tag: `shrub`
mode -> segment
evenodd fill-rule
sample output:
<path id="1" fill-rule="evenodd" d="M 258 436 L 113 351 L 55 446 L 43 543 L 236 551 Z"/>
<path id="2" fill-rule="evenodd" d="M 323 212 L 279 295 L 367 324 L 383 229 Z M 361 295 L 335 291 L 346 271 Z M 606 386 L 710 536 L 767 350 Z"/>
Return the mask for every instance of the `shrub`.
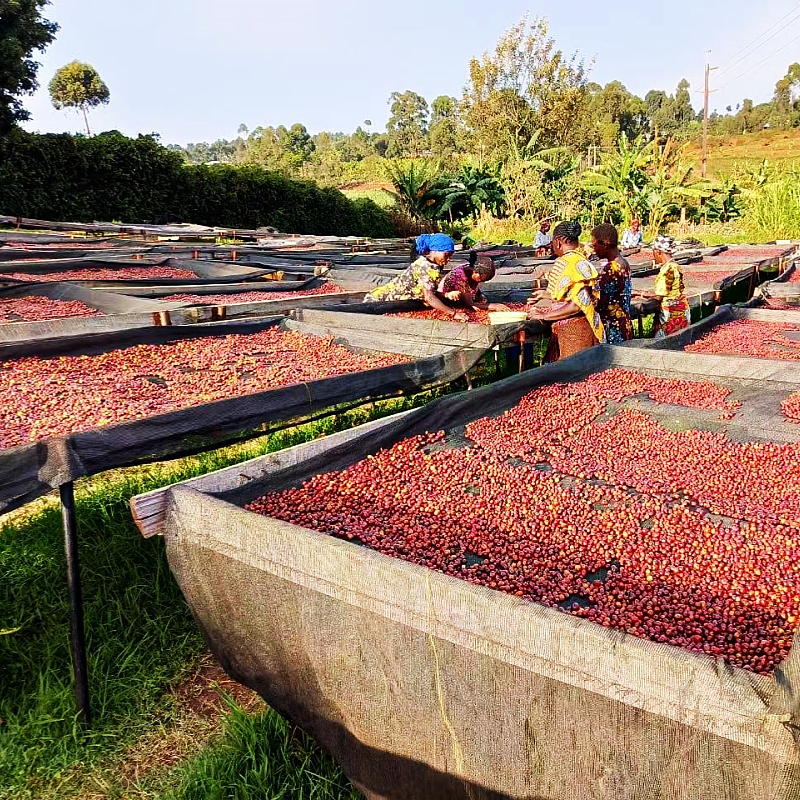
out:
<path id="1" fill-rule="evenodd" d="M 275 227 L 284 232 L 331 235 L 390 236 L 394 233 L 389 216 L 370 200 L 351 201 L 336 189 L 323 189 L 309 181 L 295 181 L 256 166 L 210 165 L 186 165 L 181 155 L 161 146 L 154 136 L 125 137 L 116 130 L 91 137 L 57 134 L 33 135 L 16 128 L 0 145 L 0 214 L 68 221 L 122 220 L 132 223 L 152 222 L 167 215 L 204 225 L 237 228 Z"/>

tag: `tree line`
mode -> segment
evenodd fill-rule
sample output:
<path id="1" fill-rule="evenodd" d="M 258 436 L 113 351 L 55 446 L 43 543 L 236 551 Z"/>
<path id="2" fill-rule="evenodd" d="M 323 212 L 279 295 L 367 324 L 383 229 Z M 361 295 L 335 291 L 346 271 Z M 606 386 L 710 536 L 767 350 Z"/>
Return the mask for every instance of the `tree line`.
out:
<path id="1" fill-rule="evenodd" d="M 381 178 L 383 160 L 430 158 L 449 168 L 468 162 L 478 167 L 508 163 L 526 149 L 535 135 L 538 149 L 564 147 L 595 164 L 599 153 L 614 151 L 622 134 L 631 142 L 639 137 L 688 140 L 699 135 L 703 115 L 692 108 L 689 81 L 682 79 L 672 93 L 656 88 L 639 98 L 616 79 L 603 86 L 590 80 L 588 68 L 577 56 L 566 57 L 550 35 L 546 19 L 523 19 L 503 35 L 492 52 L 469 61 L 469 79 L 460 98 L 444 95 L 429 100 L 411 90 L 393 92 L 389 98 L 390 114 L 385 131 L 374 131 L 369 119 L 350 133 L 324 131 L 312 135 L 302 123 L 249 129 L 242 123 L 235 138 L 170 147 L 182 153 L 189 163 L 218 162 L 252 164 L 332 185 Z M 772 101 L 756 105 L 747 97 L 734 108 L 710 115 L 711 134 L 747 133 L 765 127 L 785 129 L 800 126 L 800 65 L 794 63 L 776 84 Z"/>
<path id="2" fill-rule="evenodd" d="M 395 217 L 395 224 L 453 225 L 486 217 L 531 221 L 545 215 L 620 222 L 638 214 L 654 232 L 676 217 L 727 223 L 740 217 L 755 194 L 779 196 L 797 177 L 777 173 L 764 165 L 756 172 L 715 181 L 698 180 L 685 156 L 686 143 L 698 134 L 702 121 L 691 105 L 689 82 L 682 80 L 671 94 L 657 88 L 638 98 L 617 80 L 602 86 L 590 80 L 590 68 L 576 55 L 566 56 L 549 33 L 546 19 L 525 17 L 502 36 L 493 50 L 470 60 L 468 80 L 460 97 L 441 95 L 430 102 L 412 90 L 393 92 L 389 98 L 390 114 L 385 131 L 375 131 L 369 119 L 351 133 L 325 132 L 312 135 L 302 123 L 250 129 L 241 124 L 235 139 L 160 148 L 191 168 L 213 166 L 218 180 L 229 170 L 242 170 L 252 195 L 240 212 L 249 220 L 264 219 L 257 212 L 259 192 L 267 189 L 254 170 L 262 169 L 288 180 L 312 181 L 323 188 L 373 181 L 390 182 L 402 219 Z M 19 98 L 37 88 L 35 54 L 54 38 L 58 27 L 40 15 L 48 0 L 0 0 L 0 51 L 14 54 L 0 73 L 0 148 L 8 146 L 17 123 L 29 117 Z M 776 85 L 772 101 L 755 106 L 749 99 L 710 118 L 711 133 L 742 133 L 765 127 L 788 128 L 800 125 L 800 65 L 792 64 Z M 110 91 L 90 65 L 74 62 L 61 69 L 49 84 L 54 105 L 82 110 L 88 131 L 87 110 L 109 99 Z M 56 146 L 43 138 L 39 151 L 27 140 L 29 155 Z M 120 152 L 126 151 L 118 139 L 107 140 Z M 796 224 L 794 210 L 786 229 Z M 23 167 L 15 179 L 25 182 Z"/>

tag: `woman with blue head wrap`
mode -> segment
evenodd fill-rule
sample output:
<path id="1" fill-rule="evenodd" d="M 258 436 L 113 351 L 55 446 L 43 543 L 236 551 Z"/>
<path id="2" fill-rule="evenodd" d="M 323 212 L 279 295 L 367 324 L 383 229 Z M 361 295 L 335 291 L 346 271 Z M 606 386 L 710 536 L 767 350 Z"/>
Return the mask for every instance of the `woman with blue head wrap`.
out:
<path id="1" fill-rule="evenodd" d="M 423 234 L 417 237 L 415 244 L 416 258 L 408 268 L 388 283 L 378 287 L 366 295 L 364 302 L 418 300 L 452 318 L 466 323 L 468 315 L 446 305 L 436 293 L 442 269 L 449 261 L 455 248 L 453 240 L 447 234 L 437 233 L 435 234 Z"/>
<path id="2" fill-rule="evenodd" d="M 412 260 L 416 260 L 417 256 L 433 253 L 448 253 L 452 254 L 454 250 L 454 240 L 449 236 L 442 233 L 426 233 L 420 235 L 416 238 L 413 250 Z"/>

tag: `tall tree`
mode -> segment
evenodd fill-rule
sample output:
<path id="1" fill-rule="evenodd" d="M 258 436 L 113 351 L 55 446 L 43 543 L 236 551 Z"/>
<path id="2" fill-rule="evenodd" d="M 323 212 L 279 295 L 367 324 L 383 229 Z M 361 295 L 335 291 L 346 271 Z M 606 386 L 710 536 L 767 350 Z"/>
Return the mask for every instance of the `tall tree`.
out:
<path id="1" fill-rule="evenodd" d="M 311 136 L 302 124 L 296 123 L 287 129 L 283 124 L 277 127 L 257 127 L 250 132 L 244 147 L 237 155 L 237 160 L 243 163 L 253 164 L 291 176 L 296 174 L 311 157 L 316 146 Z"/>
<path id="2" fill-rule="evenodd" d="M 439 96 L 431 103 L 431 114 L 429 134 L 430 149 L 434 157 L 447 162 L 456 151 L 458 146 L 458 108 L 456 99 L 448 96 Z"/>
<path id="3" fill-rule="evenodd" d="M 95 68 L 88 64 L 73 61 L 57 70 L 48 87 L 52 103 L 56 109 L 73 108 L 82 112 L 86 128 L 87 135 L 91 135 L 88 120 L 88 109 L 109 103 L 110 95 L 109 89 L 100 77 Z"/>
<path id="4" fill-rule="evenodd" d="M 645 97 L 645 104 L 650 117 L 653 130 L 662 135 L 674 136 L 686 133 L 687 129 L 695 118 L 695 113 L 691 104 L 690 84 L 684 79 L 679 82 L 674 95 L 668 95 L 662 91 L 650 91 Z"/>
<path id="5" fill-rule="evenodd" d="M 789 122 L 789 118 L 795 106 L 796 96 L 797 92 L 800 87 L 800 64 L 794 63 L 789 66 L 785 76 L 776 83 L 774 98 L 775 113 L 784 119 L 779 120 L 784 123 Z"/>
<path id="6" fill-rule="evenodd" d="M 646 103 L 638 97 L 632 94 L 618 81 L 611 81 L 604 88 L 593 82 L 587 85 L 589 100 L 587 118 L 591 132 L 587 138 L 607 151 L 615 148 L 620 134 L 624 134 L 630 139 L 634 139 L 647 130 L 649 126 L 649 119 Z"/>
<path id="7" fill-rule="evenodd" d="M 294 158 L 298 165 L 300 165 L 308 160 L 315 149 L 315 144 L 311 136 L 308 132 L 305 126 L 299 123 L 295 123 L 288 129 L 283 126 L 278 126 L 277 133 L 279 138 L 285 150 Z"/>
<path id="8" fill-rule="evenodd" d="M 675 120 L 678 125 L 684 127 L 690 123 L 695 117 L 695 113 L 691 103 L 690 84 L 686 79 L 682 79 L 679 83 L 676 90 L 674 112 Z"/>
<path id="9" fill-rule="evenodd" d="M 581 113 L 586 100 L 586 72 L 583 64 L 576 56 L 565 57 L 548 33 L 547 21 L 539 17 L 529 21 L 527 16 L 502 36 L 493 53 L 471 60 L 469 82 L 465 89 L 463 102 L 466 122 L 473 135 L 474 145 L 480 152 L 502 159 L 516 147 L 525 146 L 536 130 L 541 130 L 542 142 L 545 146 L 582 144 L 583 129 Z"/>
<path id="10" fill-rule="evenodd" d="M 30 115 L 23 107 L 19 96 L 33 93 L 38 86 L 36 75 L 39 65 L 32 57 L 35 52 L 44 50 L 53 40 L 58 29 L 58 25 L 43 18 L 40 11 L 50 0 L 0 0 L 0 134 L 5 133 L 17 122 L 29 119 Z"/>
<path id="11" fill-rule="evenodd" d="M 647 114 L 651 123 L 651 128 L 655 126 L 658 121 L 657 116 L 660 111 L 669 101 L 669 96 L 662 90 L 651 90 L 645 95 L 644 102 Z"/>
<path id="12" fill-rule="evenodd" d="M 404 92 L 393 92 L 390 97 L 390 117 L 387 124 L 387 131 L 389 142 L 388 155 L 395 157 L 417 157 L 426 149 L 427 139 L 428 105 L 425 99 L 413 91 L 408 90 Z"/>

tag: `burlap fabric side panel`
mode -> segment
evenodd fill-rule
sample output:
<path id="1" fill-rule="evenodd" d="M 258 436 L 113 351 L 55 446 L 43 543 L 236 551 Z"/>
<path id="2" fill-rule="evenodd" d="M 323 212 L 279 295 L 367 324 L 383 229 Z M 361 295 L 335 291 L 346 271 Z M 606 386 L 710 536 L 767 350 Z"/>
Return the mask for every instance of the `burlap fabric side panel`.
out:
<path id="1" fill-rule="evenodd" d="M 412 800 L 508 797 L 547 800 L 790 800 L 800 791 L 796 746 L 790 731 L 767 709 L 773 682 L 672 647 L 658 645 L 380 555 L 359 546 L 253 514 L 185 488 L 172 488 L 165 526 L 169 563 L 210 645 L 227 670 L 310 733 L 342 764 L 349 777 L 370 797 Z"/>

